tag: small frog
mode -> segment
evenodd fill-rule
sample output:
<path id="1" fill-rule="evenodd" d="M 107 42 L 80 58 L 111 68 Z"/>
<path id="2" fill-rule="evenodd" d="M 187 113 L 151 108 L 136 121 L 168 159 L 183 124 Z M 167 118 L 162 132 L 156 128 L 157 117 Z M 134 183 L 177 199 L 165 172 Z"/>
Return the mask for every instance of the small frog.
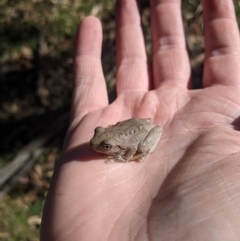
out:
<path id="1" fill-rule="evenodd" d="M 94 135 L 90 142 L 92 149 L 96 151 L 107 155 L 107 162 L 128 162 L 132 160 L 136 160 L 140 162 L 149 154 L 154 151 L 158 143 L 162 133 L 162 127 L 158 126 L 155 126 L 150 118 L 146 119 L 140 119 L 132 118 L 115 124 L 106 128 L 101 127 L 97 127 L 94 132 Z"/>

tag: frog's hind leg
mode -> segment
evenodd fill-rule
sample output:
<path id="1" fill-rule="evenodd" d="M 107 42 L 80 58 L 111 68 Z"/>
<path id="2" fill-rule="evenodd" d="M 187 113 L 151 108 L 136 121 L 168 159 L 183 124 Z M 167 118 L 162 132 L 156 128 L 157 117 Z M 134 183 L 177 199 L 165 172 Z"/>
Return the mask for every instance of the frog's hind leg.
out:
<path id="1" fill-rule="evenodd" d="M 155 127 L 149 131 L 149 132 L 145 137 L 141 143 L 139 143 L 138 150 L 139 153 L 142 153 L 143 156 L 145 156 L 150 153 L 154 151 L 157 146 L 161 136 L 162 132 L 162 127 L 158 126 Z"/>

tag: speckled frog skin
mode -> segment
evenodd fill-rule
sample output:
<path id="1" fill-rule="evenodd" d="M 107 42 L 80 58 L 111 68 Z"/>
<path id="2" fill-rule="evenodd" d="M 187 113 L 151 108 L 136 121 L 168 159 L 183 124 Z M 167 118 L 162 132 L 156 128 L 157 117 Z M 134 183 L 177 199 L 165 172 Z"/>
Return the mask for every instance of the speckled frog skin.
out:
<path id="1" fill-rule="evenodd" d="M 92 149 L 96 151 L 107 155 L 107 162 L 128 162 L 132 160 L 136 160 L 140 162 L 149 154 L 154 151 L 160 139 L 162 132 L 162 127 L 158 126 L 155 126 L 150 118 L 146 119 L 137 119 L 133 118 L 118 123 L 107 128 L 99 127 L 95 129 L 94 135 L 90 142 Z"/>

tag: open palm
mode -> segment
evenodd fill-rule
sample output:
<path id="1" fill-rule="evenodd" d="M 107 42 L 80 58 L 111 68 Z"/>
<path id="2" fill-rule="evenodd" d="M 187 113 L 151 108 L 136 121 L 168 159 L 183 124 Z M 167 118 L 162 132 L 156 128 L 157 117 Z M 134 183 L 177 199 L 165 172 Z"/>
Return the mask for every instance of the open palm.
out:
<path id="1" fill-rule="evenodd" d="M 149 71 L 141 28 L 139 12 L 135 0 L 118 0 L 117 48 L 118 52 L 117 67 L 117 99 L 108 106 L 107 94 L 100 61 L 101 39 L 101 25 L 95 17 L 87 17 L 80 26 L 76 40 L 75 71 L 71 121 L 65 144 L 65 150 L 56 168 L 44 211 L 41 237 L 43 241 L 88 240 L 205 240 L 240 240 L 240 204 L 240 119 L 240 62 L 239 35 L 232 2 L 228 0 L 203 0 L 205 33 L 205 59 L 203 85 L 205 89 L 197 90 L 190 90 L 190 68 L 181 19 L 180 0 L 151 0 L 151 12 L 153 44 L 153 64 Z M 142 164 L 137 162 L 105 164 L 102 155 L 93 152 L 88 145 L 96 126 L 106 126 L 132 117 L 141 118 L 152 118 L 155 124 L 163 126 L 163 135 L 155 151 Z"/>

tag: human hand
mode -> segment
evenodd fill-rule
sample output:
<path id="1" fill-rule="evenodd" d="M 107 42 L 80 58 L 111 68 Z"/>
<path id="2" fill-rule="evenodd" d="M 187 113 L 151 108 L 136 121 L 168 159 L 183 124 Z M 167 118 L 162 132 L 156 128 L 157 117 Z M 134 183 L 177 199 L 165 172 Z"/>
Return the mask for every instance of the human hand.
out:
<path id="1" fill-rule="evenodd" d="M 57 166 L 45 205 L 41 239 L 45 241 L 86 240 L 196 240 L 239 240 L 240 234 L 240 135 L 239 130 L 240 102 L 239 33 L 231 0 L 203 0 L 205 37 L 205 54 L 203 83 L 204 89 L 190 90 L 190 68 L 181 19 L 180 0 L 151 0 L 151 8 L 153 43 L 153 66 L 148 69 L 139 15 L 135 0 L 119 0 L 117 22 L 117 98 L 112 104 L 108 104 L 106 87 L 102 71 L 100 56 L 102 37 L 101 25 L 95 17 L 88 17 L 82 22 L 76 38 L 75 71 L 71 121 L 65 144 L 65 150 Z M 105 164 L 102 155 L 93 152 L 89 147 L 89 141 L 93 135 L 93 131 L 96 126 L 106 126 L 132 117 L 143 118 L 152 118 L 155 124 L 163 126 L 163 135 L 156 150 L 142 163 L 137 162 Z"/>

